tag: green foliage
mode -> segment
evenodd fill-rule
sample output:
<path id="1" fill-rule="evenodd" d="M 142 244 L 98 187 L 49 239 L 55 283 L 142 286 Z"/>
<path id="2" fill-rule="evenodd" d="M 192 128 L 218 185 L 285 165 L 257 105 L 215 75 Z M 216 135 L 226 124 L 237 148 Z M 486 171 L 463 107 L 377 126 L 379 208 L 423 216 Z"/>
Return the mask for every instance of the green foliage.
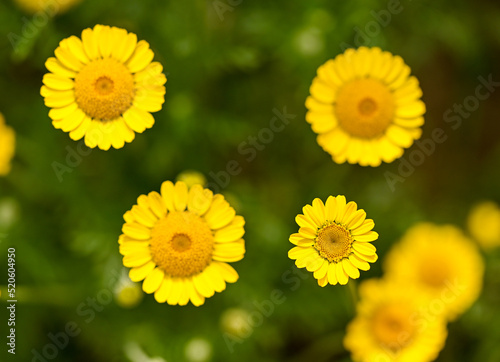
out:
<path id="1" fill-rule="evenodd" d="M 18 137 L 12 173 L 0 180 L 0 231 L 8 235 L 1 243 L 1 279 L 5 274 L 6 247 L 15 246 L 17 257 L 18 315 L 17 357 L 24 361 L 32 360 L 32 348 L 40 352 L 49 341 L 48 334 L 62 332 L 72 320 L 82 329 L 57 356 L 56 361 L 126 361 L 125 348 L 133 341 L 149 355 L 177 362 L 186 360 L 185 345 L 193 338 L 205 338 L 212 346 L 212 361 L 349 361 L 349 354 L 341 345 L 345 327 L 354 314 L 346 286 L 320 288 L 310 274 L 301 275 L 287 256 L 289 235 L 297 230 L 293 217 L 315 198 L 341 194 L 354 201 L 374 219 L 381 238 L 375 242 L 381 259 L 361 279 L 381 276 L 383 256 L 411 224 L 422 220 L 463 226 L 467 212 L 476 201 L 485 198 L 500 201 L 499 91 L 493 93 L 454 130 L 442 114 L 474 93 L 480 75 L 499 80 L 500 9 L 495 1 L 400 1 L 401 11 L 367 40 L 369 46 L 379 46 L 403 57 L 420 81 L 428 109 L 422 139 L 428 139 L 435 128 L 442 128 L 448 138 L 392 191 L 386 180 L 386 173 L 399 174 L 400 160 L 374 168 L 337 164 L 315 143 L 315 135 L 304 120 L 307 91 L 318 66 L 343 51 L 342 44 L 356 45 L 357 29 L 364 32 L 376 13 L 388 8 L 389 1 L 222 1 L 84 0 L 81 4 L 37 27 L 34 18 L 15 7 L 14 2 L 0 2 L 0 110 Z M 139 306 L 127 310 L 110 301 L 91 319 L 87 300 L 106 290 L 113 290 L 122 269 L 117 240 L 121 230 L 123 213 L 135 203 L 138 196 L 160 188 L 162 181 L 173 180 L 185 169 L 197 169 L 228 198 L 246 220 L 246 257 L 235 265 L 241 279 L 200 306 L 173 307 L 157 303 L 148 294 Z M 78 144 L 52 125 L 40 94 L 45 60 L 52 55 L 59 41 L 97 23 L 122 27 L 148 41 L 167 74 L 166 101 L 162 110 L 154 115 L 156 124 L 122 149 L 104 152 L 96 149 L 84 156 L 78 154 Z M 488 266 L 484 293 L 475 306 L 449 329 L 449 338 L 439 361 L 497 361 L 500 357 L 498 342 L 500 314 L 500 254 L 487 255 Z M 228 343 L 219 319 L 228 308 L 240 308 L 259 314 L 259 305 L 269 300 L 273 290 L 280 290 L 286 299 L 254 327 L 250 336 Z M 274 109 L 284 110 L 296 117 L 250 160 L 238 149 L 270 124 Z M 224 187 L 216 184 L 213 175 L 225 170 L 230 160 L 236 160 L 243 170 Z M 70 167 L 58 180 L 53 163 Z M 0 324 L 5 327 L 6 314 L 2 311 Z M 407 161 L 416 144 L 403 157 Z M 2 300 L 7 291 L 2 285 Z"/>

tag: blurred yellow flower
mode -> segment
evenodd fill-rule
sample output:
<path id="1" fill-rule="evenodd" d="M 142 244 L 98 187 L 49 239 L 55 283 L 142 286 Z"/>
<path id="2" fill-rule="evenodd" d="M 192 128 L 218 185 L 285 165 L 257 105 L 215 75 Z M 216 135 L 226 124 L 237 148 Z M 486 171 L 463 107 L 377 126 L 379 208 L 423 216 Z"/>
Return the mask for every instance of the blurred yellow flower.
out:
<path id="1" fill-rule="evenodd" d="M 189 187 L 191 187 L 197 184 L 202 185 L 200 186 L 205 186 L 207 181 L 204 175 L 201 173 L 197 171 L 193 170 L 186 170 L 182 172 L 177 176 L 177 181 L 181 181 L 185 183 Z"/>
<path id="2" fill-rule="evenodd" d="M 6 175 L 10 172 L 11 166 L 11 161 L 14 155 L 15 149 L 15 134 L 14 130 L 10 127 L 6 125 L 5 120 L 2 114 L 0 112 L 0 176 Z"/>
<path id="3" fill-rule="evenodd" d="M 429 305 L 434 309 L 433 314 L 444 313 L 449 320 L 454 320 L 471 306 L 478 297 L 481 291 L 484 266 L 482 258 L 473 242 L 466 237 L 460 229 L 450 225 L 440 226 L 428 223 L 421 223 L 409 229 L 403 237 L 400 243 L 393 247 L 385 259 L 384 263 L 386 278 L 400 283 L 413 285 L 417 287 L 430 298 Z"/>
<path id="4" fill-rule="evenodd" d="M 246 310 L 238 308 L 232 308 L 225 311 L 222 315 L 220 320 L 220 324 L 223 331 L 235 337 L 240 338 L 245 338 L 249 337 L 253 333 L 253 329 L 249 322 L 251 318 L 249 313 Z"/>
<path id="5" fill-rule="evenodd" d="M 484 249 L 489 250 L 494 248 L 500 246 L 500 208 L 494 201 L 486 201 L 478 204 L 470 211 L 467 222 L 469 233 Z"/>
<path id="6" fill-rule="evenodd" d="M 44 11 L 53 16 L 54 15 L 63 13 L 68 10 L 82 1 L 83 0 L 14 0 L 15 3 L 22 9 L 28 13 L 33 14 L 39 12 Z"/>
<path id="7" fill-rule="evenodd" d="M 356 50 L 351 49 L 320 66 L 310 88 L 310 95 L 306 101 L 307 112 L 306 119 L 311 125 L 314 132 L 318 134 L 317 142 L 324 150 L 332 155 L 332 159 L 337 163 L 347 162 L 364 166 L 379 166 L 382 161 L 391 162 L 403 155 L 404 149 L 410 147 L 416 139 L 420 138 L 422 132 L 420 127 L 424 124 L 425 105 L 420 99 L 422 95 L 418 80 L 414 76 L 410 76 L 411 71 L 400 56 L 395 56 L 376 47 L 372 48 L 362 47 Z"/>
<path id="8" fill-rule="evenodd" d="M 371 279 L 362 283 L 359 289 L 361 299 L 357 307 L 357 314 L 354 320 L 348 325 L 344 343 L 345 347 L 351 352 L 353 361 L 373 362 L 390 361 L 407 362 L 434 361 L 445 344 L 447 335 L 446 326 L 446 320 L 441 316 L 430 318 L 420 313 L 420 306 L 425 302 L 418 290 L 410 286 L 393 285 L 384 281 Z"/>
<path id="9" fill-rule="evenodd" d="M 137 42 L 137 36 L 122 29 L 97 24 L 93 29 L 85 29 L 82 33 L 82 40 L 75 36 L 62 40 L 55 52 L 56 57 L 49 58 L 45 64 L 50 73 L 45 74 L 41 94 L 45 99 L 45 105 L 51 108 L 49 115 L 55 128 L 68 132 L 73 141 L 83 138 L 87 147 L 108 150 L 111 146 L 118 149 L 135 138 L 135 132 L 141 133 L 146 129 L 152 127 L 155 121 L 151 113 L 161 110 L 164 99 L 166 78 L 161 63 L 152 62 L 154 55 L 147 42 L 143 40 Z"/>
<path id="10" fill-rule="evenodd" d="M 128 276 L 124 275 L 119 281 L 114 291 L 115 295 L 115 300 L 118 305 L 124 308 L 132 308 L 138 305 L 142 300 L 144 295 L 139 284 L 131 281 Z"/>
<path id="11" fill-rule="evenodd" d="M 314 277 L 318 280 L 318 284 L 323 287 L 329 283 L 333 285 L 340 284 L 345 285 L 350 278 L 355 279 L 360 276 L 359 269 L 366 271 L 370 269 L 370 264 L 377 260 L 376 248 L 370 243 L 378 238 L 378 234 L 372 230 L 374 226 L 373 220 L 366 218 L 366 212 L 361 209 L 357 210 L 357 204 L 353 201 L 346 203 L 346 197 L 340 195 L 336 197 L 331 196 L 326 200 L 326 205 L 318 198 L 314 199 L 311 205 L 304 206 L 302 214 L 297 215 L 296 222 L 300 227 L 299 232 L 291 235 L 289 241 L 296 246 L 288 252 L 289 259 L 296 260 L 295 265 L 300 268 L 306 267 L 308 271 L 313 272 Z"/>
<path id="12" fill-rule="evenodd" d="M 125 223 L 119 241 L 124 266 L 132 268 L 129 273 L 130 279 L 136 282 L 144 280 L 142 289 L 147 293 L 155 293 L 155 299 L 160 303 L 166 302 L 171 305 L 185 305 L 190 301 L 197 306 L 202 305 L 206 298 L 224 290 L 227 283 L 237 282 L 238 274 L 228 263 L 241 260 L 245 254 L 244 233 L 244 218 L 236 215 L 235 211 L 221 194 L 215 194 L 199 185 L 194 185 L 189 189 L 185 183 L 179 181 L 175 185 L 168 180 L 161 185 L 161 194 L 154 192 L 139 197 L 135 206 L 124 214 Z"/>

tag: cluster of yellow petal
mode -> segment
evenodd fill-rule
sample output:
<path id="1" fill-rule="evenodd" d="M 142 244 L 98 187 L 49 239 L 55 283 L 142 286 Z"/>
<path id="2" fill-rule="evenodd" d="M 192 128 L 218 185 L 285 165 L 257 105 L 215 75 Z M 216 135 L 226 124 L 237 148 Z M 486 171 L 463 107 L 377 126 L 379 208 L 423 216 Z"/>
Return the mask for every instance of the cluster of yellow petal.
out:
<path id="1" fill-rule="evenodd" d="M 197 184 L 189 188 L 182 180 L 175 183 L 166 180 L 161 187 L 161 193 L 154 192 L 138 197 L 137 204 L 124 214 L 125 223 L 122 228 L 123 234 L 119 237 L 120 253 L 124 256 L 123 264 L 131 269 L 129 275 L 132 281 L 143 281 L 143 290 L 147 293 L 154 293 L 156 301 L 163 303 L 185 305 L 189 300 L 196 306 L 203 304 L 206 298 L 224 290 L 227 283 L 234 283 L 238 278 L 238 273 L 227 263 L 241 260 L 245 254 L 244 235 L 244 218 L 236 215 L 235 211 L 220 194 L 213 195 L 211 191 Z"/>
<path id="2" fill-rule="evenodd" d="M 392 248 L 385 260 L 385 274 L 382 280 L 370 280 L 361 284 L 360 289 L 361 300 L 357 307 L 357 314 L 354 320 L 349 324 L 344 342 L 346 348 L 351 350 L 353 361 L 430 361 L 435 359 L 444 345 L 446 338 L 446 322 L 454 320 L 468 309 L 480 294 L 484 269 L 482 258 L 472 241 L 466 238 L 461 230 L 451 225 L 440 226 L 429 223 L 420 223 L 409 229 L 399 243 Z"/>
<path id="3" fill-rule="evenodd" d="M 459 228 L 450 225 L 440 226 L 429 223 L 422 223 L 416 225 L 408 230 L 400 242 L 390 252 L 386 257 L 384 263 L 386 278 L 400 284 L 411 284 L 416 286 L 424 293 L 437 305 L 439 304 L 440 313 L 444 314 L 449 320 L 453 320 L 469 308 L 478 297 L 481 291 L 484 268 L 482 257 L 472 241 L 467 238 Z"/>
<path id="4" fill-rule="evenodd" d="M 377 47 L 371 48 L 361 47 L 357 50 L 349 49 L 342 54 L 320 66 L 310 88 L 310 94 L 305 103 L 307 108 L 306 121 L 311 124 L 313 131 L 318 134 L 317 141 L 320 146 L 331 155 L 333 160 L 338 163 L 357 163 L 363 166 L 378 166 L 383 162 L 392 162 L 403 154 L 404 149 L 410 147 L 416 139 L 420 138 L 422 132 L 420 127 L 424 124 L 425 105 L 420 99 L 422 95 L 418 80 L 414 76 L 410 76 L 411 71 L 400 56 L 395 56 Z"/>
<path id="5" fill-rule="evenodd" d="M 387 361 L 409 362 L 434 360 L 444 346 L 447 335 L 445 319 L 427 316 L 421 307 L 427 302 L 418 289 L 409 285 L 396 287 L 387 281 L 371 279 L 362 283 L 359 288 L 361 300 L 357 307 L 357 314 L 354 320 L 348 325 L 344 343 L 345 347 L 351 351 L 351 356 L 354 361 L 372 362 Z"/>
<path id="6" fill-rule="evenodd" d="M 300 227 L 299 232 L 291 235 L 289 241 L 296 246 L 289 251 L 288 256 L 295 261 L 297 267 L 304 268 L 313 273 L 314 277 L 318 280 L 318 284 L 323 287 L 329 284 L 334 285 L 338 283 L 342 285 L 347 284 L 349 278 L 356 279 L 360 276 L 359 270 L 370 270 L 370 264 L 377 260 L 376 248 L 370 243 L 378 238 L 378 234 L 372 230 L 374 226 L 373 220 L 367 219 L 365 211 L 357 208 L 357 204 L 352 201 L 347 203 L 345 196 L 340 195 L 335 197 L 330 196 L 324 204 L 320 199 L 316 198 L 311 205 L 304 206 L 302 214 L 297 215 L 296 222 Z"/>
<path id="7" fill-rule="evenodd" d="M 110 147 L 120 148 L 135 138 L 135 133 L 141 133 L 152 127 L 155 121 L 151 113 L 159 111 L 162 107 L 164 100 L 166 78 L 160 63 L 152 62 L 154 54 L 145 40 L 137 41 L 137 35 L 115 27 L 97 25 L 92 29 L 85 29 L 82 33 L 81 39 L 75 36 L 62 40 L 55 52 L 55 57 L 47 59 L 46 66 L 50 72 L 44 76 L 41 90 L 46 106 L 51 108 L 49 114 L 55 128 L 68 132 L 70 137 L 74 140 L 84 139 L 86 145 L 92 148 L 97 147 L 107 151 Z"/>

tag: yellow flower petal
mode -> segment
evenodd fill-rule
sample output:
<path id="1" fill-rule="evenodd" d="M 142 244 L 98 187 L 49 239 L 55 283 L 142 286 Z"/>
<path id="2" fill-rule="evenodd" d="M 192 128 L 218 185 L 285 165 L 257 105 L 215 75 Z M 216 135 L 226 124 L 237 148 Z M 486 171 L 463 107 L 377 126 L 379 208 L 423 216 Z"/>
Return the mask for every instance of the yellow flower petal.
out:
<path id="1" fill-rule="evenodd" d="M 142 40 L 138 42 L 134 52 L 130 58 L 126 63 L 126 64 L 129 69 L 131 73 L 135 73 L 144 69 L 154 58 L 154 54 L 150 48 L 149 49 L 149 45 L 146 41 Z"/>
<path id="2" fill-rule="evenodd" d="M 331 114 L 333 114 L 335 110 L 333 104 L 329 104 L 323 103 L 317 100 L 313 97 L 309 96 L 306 100 L 305 104 L 307 108 L 308 109 L 316 113 Z"/>
<path id="3" fill-rule="evenodd" d="M 325 277 L 326 274 L 327 276 L 329 262 L 322 258 L 322 261 L 320 267 L 315 270 L 313 274 L 314 278 L 319 279 L 321 279 Z"/>
<path id="4" fill-rule="evenodd" d="M 168 211 L 173 212 L 175 211 L 174 198 L 175 189 L 174 184 L 170 181 L 165 181 L 161 186 L 161 195 L 166 206 L 168 210 Z"/>
<path id="5" fill-rule="evenodd" d="M 136 34 L 128 33 L 122 38 L 120 37 L 122 40 L 118 43 L 116 47 L 113 47 L 112 56 L 124 64 L 128 60 L 132 54 L 133 54 L 137 44 L 137 38 Z M 114 35 L 112 34 L 116 39 L 119 37 L 118 32 L 120 31 L 114 30 Z M 120 30 L 122 29 L 117 29 Z M 122 34 L 123 37 L 123 33 Z"/>
<path id="6" fill-rule="evenodd" d="M 200 185 L 193 185 L 189 191 L 188 200 L 188 210 L 195 213 L 200 216 L 203 216 L 208 210 L 211 204 L 213 199 L 213 194 L 211 190 L 205 189 Z"/>
<path id="7" fill-rule="evenodd" d="M 200 306 L 205 303 L 205 298 L 198 292 L 194 286 L 193 282 L 191 280 L 187 282 L 186 287 L 189 299 L 195 307 L 196 306 Z"/>
<path id="8" fill-rule="evenodd" d="M 245 245 L 243 239 L 234 242 L 226 243 L 215 243 L 214 248 L 213 254 L 212 256 L 214 260 L 226 262 L 234 262 L 238 261 L 242 259 L 245 253 Z"/>
<path id="9" fill-rule="evenodd" d="M 148 228 L 137 223 L 125 223 L 122 228 L 122 232 L 126 235 L 132 238 L 139 240 L 146 240 L 150 238 L 150 236 L 151 230 Z"/>
<path id="10" fill-rule="evenodd" d="M 77 37 L 75 36 L 70 36 L 70 37 L 64 40 L 63 39 L 62 46 L 65 48 L 78 59 L 81 63 L 86 64 L 90 61 L 86 53 L 85 52 L 82 41 Z"/>
<path id="11" fill-rule="evenodd" d="M 226 263 L 222 262 L 218 262 L 216 261 L 212 263 L 214 267 L 219 270 L 224 280 L 228 283 L 234 283 L 238 280 L 239 276 L 235 269 L 230 265 Z"/>
<path id="12" fill-rule="evenodd" d="M 132 281 L 137 282 L 139 282 L 143 280 L 152 272 L 156 265 L 153 261 L 150 261 L 145 264 L 141 266 L 133 268 L 129 271 L 129 277 Z"/>
<path id="13" fill-rule="evenodd" d="M 373 229 L 374 225 L 375 225 L 373 220 L 371 219 L 366 219 L 363 223 L 362 225 L 355 229 L 351 230 L 351 234 L 354 236 L 361 235 L 365 234 Z"/>
<path id="14" fill-rule="evenodd" d="M 166 302 L 169 295 L 171 294 L 173 286 L 173 279 L 170 277 L 165 275 L 163 280 L 160 286 L 156 291 L 154 295 L 155 298 L 157 302 L 162 303 Z"/>
<path id="15" fill-rule="evenodd" d="M 328 266 L 328 270 L 327 274 L 328 278 L 328 282 L 332 285 L 336 285 L 338 282 L 338 280 L 336 274 L 336 263 L 329 263 Z"/>
<path id="16" fill-rule="evenodd" d="M 48 70 L 56 75 L 63 77 L 69 78 L 73 78 L 75 77 L 77 73 L 71 69 L 67 68 L 59 61 L 54 57 L 49 57 L 45 64 L 45 65 Z"/>
<path id="17" fill-rule="evenodd" d="M 368 233 L 360 235 L 356 235 L 355 238 L 356 241 L 361 242 L 370 242 L 378 239 L 379 234 L 373 231 L 369 231 Z"/>
<path id="18" fill-rule="evenodd" d="M 162 282 L 164 277 L 164 273 L 161 269 L 157 268 L 152 271 L 152 272 L 148 274 L 143 283 L 143 288 L 144 292 L 150 294 L 156 291 L 160 286 Z"/>
<path id="19" fill-rule="evenodd" d="M 354 265 L 353 266 L 359 269 L 364 271 L 368 271 L 370 269 L 370 265 L 366 261 L 361 259 L 357 256 L 355 254 L 351 254 L 349 257 L 350 262 Z"/>
<path id="20" fill-rule="evenodd" d="M 339 284 L 343 285 L 347 284 L 349 278 L 348 277 L 348 276 L 344 270 L 342 263 L 335 263 L 335 274 L 339 283 Z"/>
<path id="21" fill-rule="evenodd" d="M 358 268 L 356 268 L 348 258 L 344 258 L 343 260 L 342 258 L 342 266 L 344 270 L 348 275 L 350 278 L 355 279 L 359 278 L 360 274 Z"/>
<path id="22" fill-rule="evenodd" d="M 136 107 L 132 106 L 123 114 L 123 118 L 128 126 L 134 131 L 138 133 L 142 133 L 145 129 L 150 128 L 154 125 L 154 119 L 151 114 Z"/>
<path id="23" fill-rule="evenodd" d="M 160 194 L 154 191 L 148 194 L 148 201 L 150 208 L 155 215 L 159 219 L 165 216 L 167 211 L 166 206 Z"/>
<path id="24" fill-rule="evenodd" d="M 325 216 L 327 221 L 332 222 L 336 220 L 337 216 L 338 209 L 337 208 L 337 201 L 336 197 L 330 195 L 327 199 L 325 206 Z"/>
<path id="25" fill-rule="evenodd" d="M 65 132 L 67 132 L 75 130 L 82 123 L 86 116 L 81 110 L 77 108 L 74 112 L 64 118 L 60 120 L 55 120 L 52 122 L 53 126 L 57 129 L 61 129 Z"/>
<path id="26" fill-rule="evenodd" d="M 212 204 L 207 212 L 204 216 L 207 223 L 212 230 L 215 230 L 223 227 L 229 224 L 234 218 L 236 214 L 235 211 L 224 198 L 222 195 L 218 194 L 213 197 Z"/>
<path id="27" fill-rule="evenodd" d="M 184 283 L 182 279 L 183 278 L 172 278 L 171 286 L 171 290 L 170 291 L 167 295 L 167 300 L 166 300 L 169 305 L 177 305 L 181 296 L 184 290 Z"/>
<path id="28" fill-rule="evenodd" d="M 341 215 L 337 215 L 337 221 L 341 224 L 345 225 L 352 216 L 357 209 L 357 204 L 353 201 L 349 201 L 351 202 L 347 203 L 345 208 L 344 209 L 344 213 Z"/>
<path id="29" fill-rule="evenodd" d="M 138 267 L 143 265 L 150 261 L 151 261 L 151 254 L 147 251 L 142 251 L 144 252 L 140 252 L 129 254 L 125 256 L 124 255 L 123 262 L 124 266 L 129 267 Z"/>
<path id="30" fill-rule="evenodd" d="M 193 276 L 193 283 L 197 291 L 203 296 L 207 298 L 211 297 L 214 295 L 215 291 L 210 282 L 207 276 L 204 272 L 201 273 Z"/>
<path id="31" fill-rule="evenodd" d="M 336 99 L 336 95 L 337 93 L 335 88 L 325 83 L 317 77 L 313 81 L 310 90 L 311 95 L 321 102 L 326 103 L 334 103 Z"/>
<path id="32" fill-rule="evenodd" d="M 74 81 L 69 78 L 62 76 L 50 73 L 46 73 L 43 78 L 43 82 L 46 86 L 51 88 L 55 90 L 70 90 L 74 88 Z"/>
<path id="33" fill-rule="evenodd" d="M 176 210 L 179 211 L 183 211 L 185 210 L 187 206 L 188 196 L 188 190 L 187 185 L 183 182 L 179 181 L 175 183 L 174 201 L 174 205 Z"/>

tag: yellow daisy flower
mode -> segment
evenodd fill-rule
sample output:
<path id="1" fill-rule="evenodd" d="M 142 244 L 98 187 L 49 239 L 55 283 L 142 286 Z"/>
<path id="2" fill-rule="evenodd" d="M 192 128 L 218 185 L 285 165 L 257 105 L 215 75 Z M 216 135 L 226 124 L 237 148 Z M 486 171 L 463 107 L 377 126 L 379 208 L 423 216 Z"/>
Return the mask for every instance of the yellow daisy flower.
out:
<path id="1" fill-rule="evenodd" d="M 311 125 L 314 132 L 318 134 L 317 142 L 324 150 L 332 155 L 332 159 L 337 163 L 357 163 L 363 166 L 379 166 L 381 161 L 391 162 L 403 155 L 403 149 L 411 146 L 415 139 L 420 138 L 422 132 L 420 128 L 424 123 L 425 104 L 420 100 L 422 93 L 417 78 L 409 75 L 411 71 L 400 56 L 395 56 L 376 47 L 372 48 L 361 47 L 357 50 L 351 49 L 320 66 L 310 88 L 310 95 L 306 101 L 307 112 L 306 119 Z"/>
<path id="2" fill-rule="evenodd" d="M 302 214 L 297 215 L 295 220 L 300 227 L 299 232 L 291 235 L 289 239 L 292 244 L 297 245 L 288 252 L 289 259 L 295 260 L 296 266 L 311 271 L 321 287 L 325 286 L 329 283 L 333 285 L 339 284 L 343 285 L 347 284 L 349 278 L 356 279 L 360 276 L 359 269 L 366 271 L 370 269 L 369 263 L 375 262 L 378 258 L 375 247 L 370 243 L 378 238 L 378 234 L 372 230 L 374 226 L 373 220 L 366 218 L 366 212 L 361 209 L 357 210 L 357 204 L 353 201 L 346 203 L 346 197 L 340 195 L 336 197 L 329 196 L 325 204 L 318 198 L 314 199 L 311 205 L 304 206 Z"/>
<path id="3" fill-rule="evenodd" d="M 3 176 L 9 173 L 11 168 L 11 161 L 14 155 L 15 149 L 15 134 L 14 130 L 10 127 L 6 125 L 5 120 L 2 114 L 0 112 L 0 176 Z"/>
<path id="4" fill-rule="evenodd" d="M 486 251 L 494 248 L 500 246 L 500 208 L 494 201 L 486 201 L 478 204 L 470 211 L 467 222 L 469 233 Z"/>
<path id="5" fill-rule="evenodd" d="M 354 320 L 348 325 L 344 345 L 351 353 L 352 361 L 375 362 L 388 362 L 392 361 L 403 362 L 431 361 L 435 359 L 445 344 L 447 335 L 446 320 L 441 317 L 430 319 L 420 313 L 420 305 L 425 302 L 417 289 L 398 285 L 393 285 L 384 281 L 371 279 L 362 283 L 359 289 L 361 299 L 357 306 L 357 314 Z"/>
<path id="6" fill-rule="evenodd" d="M 246 252 L 243 238 L 245 221 L 242 216 L 236 216 L 235 211 L 220 194 L 213 195 L 211 191 L 197 184 L 190 188 L 183 182 L 174 183 L 167 181 L 161 185 L 161 194 L 154 192 L 139 197 L 135 206 L 124 214 L 125 223 L 122 228 L 123 234 L 119 237 L 120 253 L 124 255 L 123 264 L 131 269 L 129 273 L 130 279 L 135 282 L 144 280 L 142 289 L 147 293 L 154 293 L 155 299 L 160 303 L 166 302 L 171 305 L 186 305 L 190 299 L 195 306 L 202 305 L 206 298 L 224 290 L 227 283 L 237 282 L 238 274 L 228 263 L 241 260 Z"/>
<path id="7" fill-rule="evenodd" d="M 443 313 L 452 321 L 471 306 L 481 293 L 484 268 L 482 258 L 474 244 L 463 233 L 460 229 L 450 225 L 440 226 L 427 223 L 421 223 L 409 229 L 403 237 L 400 243 L 393 247 L 384 261 L 384 265 L 387 278 L 401 283 L 414 285 L 427 294 L 431 301 L 428 306 L 433 309 L 433 314 Z"/>
<path id="8" fill-rule="evenodd" d="M 33 14 L 44 11 L 49 15 L 61 14 L 68 10 L 82 1 L 82 0 L 24 0 L 14 0 L 15 3 L 22 9 L 28 13 Z"/>
<path id="9" fill-rule="evenodd" d="M 82 39 L 75 36 L 62 40 L 55 52 L 55 58 L 49 58 L 45 64 L 50 73 L 45 74 L 41 91 L 46 106 L 51 108 L 49 115 L 55 128 L 68 132 L 73 141 L 84 138 L 86 145 L 91 148 L 99 147 L 104 150 L 123 147 L 125 142 L 131 142 L 136 137 L 134 132 L 141 133 L 146 129 L 152 127 L 155 121 L 150 112 L 160 111 L 164 102 L 166 76 L 162 72 L 162 65 L 157 62 L 152 62 L 154 55 L 147 42 L 143 40 L 138 42 L 136 35 L 115 27 L 97 25 L 92 29 L 85 29 L 82 33 Z"/>

